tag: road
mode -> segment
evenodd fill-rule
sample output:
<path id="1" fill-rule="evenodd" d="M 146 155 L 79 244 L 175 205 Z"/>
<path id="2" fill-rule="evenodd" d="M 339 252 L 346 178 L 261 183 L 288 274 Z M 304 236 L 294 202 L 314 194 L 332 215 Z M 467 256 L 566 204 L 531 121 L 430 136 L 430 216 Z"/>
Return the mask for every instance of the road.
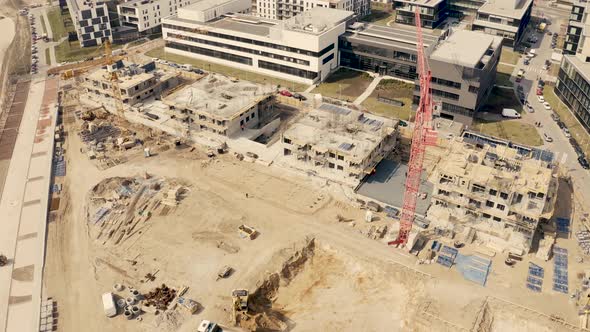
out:
<path id="1" fill-rule="evenodd" d="M 543 148 L 547 149 L 556 153 L 558 161 L 562 162 L 562 167 L 563 173 L 570 175 L 573 182 L 575 195 L 578 202 L 585 202 L 590 196 L 590 189 L 587 185 L 590 181 L 590 174 L 588 170 L 584 170 L 579 164 L 577 160 L 577 155 L 563 132 L 551 117 L 552 112 L 545 110 L 543 106 L 538 100 L 536 93 L 536 88 L 539 77 L 545 80 L 555 80 L 555 78 L 549 77 L 548 73 L 542 67 L 546 60 L 550 60 L 553 51 L 550 47 L 552 37 L 546 34 L 535 33 L 540 39 L 533 47 L 537 49 L 537 56 L 533 58 L 528 66 L 523 65 L 524 57 L 520 59 L 516 66 L 513 75 L 520 69 L 525 69 L 525 75 L 523 81 L 520 83 L 523 87 L 528 101 L 536 111 L 522 120 L 532 123 L 541 122 L 541 128 L 538 129 L 541 136 L 546 133 L 553 138 L 553 143 L 545 142 Z M 546 9 L 547 17 L 555 23 L 549 25 L 548 30 L 553 32 L 557 32 L 563 36 L 562 32 L 563 28 L 562 23 L 567 21 L 567 16 L 560 12 L 556 12 L 554 8 Z M 556 63 L 552 63 L 552 66 L 560 66 Z"/>

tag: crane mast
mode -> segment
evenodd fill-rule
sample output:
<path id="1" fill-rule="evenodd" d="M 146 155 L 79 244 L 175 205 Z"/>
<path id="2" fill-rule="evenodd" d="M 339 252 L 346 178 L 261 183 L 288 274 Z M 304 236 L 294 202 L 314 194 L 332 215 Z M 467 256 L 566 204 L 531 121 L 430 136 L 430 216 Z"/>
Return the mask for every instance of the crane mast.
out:
<path id="1" fill-rule="evenodd" d="M 111 73 L 109 79 L 111 83 L 111 87 L 115 104 L 116 110 L 116 114 L 121 117 L 124 117 L 124 108 L 123 103 L 121 99 L 122 97 L 121 92 L 119 87 L 117 71 L 111 67 L 115 62 L 113 58 L 111 45 L 110 41 L 106 40 L 105 43 L 105 57 L 107 66 L 107 70 Z"/>
<path id="2" fill-rule="evenodd" d="M 420 89 L 420 99 L 416 113 L 415 118 L 407 176 L 405 184 L 405 188 L 399 234 L 397 239 L 388 243 L 390 245 L 399 245 L 404 246 L 407 242 L 414 220 L 421 179 L 426 146 L 436 144 L 436 133 L 432 128 L 432 122 L 433 104 L 430 86 L 431 82 L 431 72 L 427 61 L 425 57 L 420 12 L 420 7 L 416 6 L 415 13 L 415 22 L 417 30 L 417 37 L 418 41 L 417 50 L 417 59 Z"/>

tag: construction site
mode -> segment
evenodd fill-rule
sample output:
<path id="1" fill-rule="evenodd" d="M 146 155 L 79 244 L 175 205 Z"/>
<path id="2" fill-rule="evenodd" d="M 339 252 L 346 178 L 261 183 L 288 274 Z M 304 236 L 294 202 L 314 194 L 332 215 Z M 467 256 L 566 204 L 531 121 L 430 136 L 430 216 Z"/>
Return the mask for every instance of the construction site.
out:
<path id="1" fill-rule="evenodd" d="M 551 153 L 466 131 L 459 137 L 440 137 L 433 128 L 433 101 L 428 93 L 431 79 L 419 39 L 420 100 L 413 124 L 401 126 L 400 121 L 328 103 L 317 95 L 306 102 L 287 100 L 277 86 L 250 82 L 214 73 L 175 68 L 151 62 L 121 62 L 107 52 L 105 67 L 63 72 L 60 80 L 58 124 L 56 128 L 44 274 L 41 331 L 216 331 L 395 331 L 586 331 L 590 309 L 590 287 L 588 219 L 573 202 L 573 190 L 566 173 Z"/>

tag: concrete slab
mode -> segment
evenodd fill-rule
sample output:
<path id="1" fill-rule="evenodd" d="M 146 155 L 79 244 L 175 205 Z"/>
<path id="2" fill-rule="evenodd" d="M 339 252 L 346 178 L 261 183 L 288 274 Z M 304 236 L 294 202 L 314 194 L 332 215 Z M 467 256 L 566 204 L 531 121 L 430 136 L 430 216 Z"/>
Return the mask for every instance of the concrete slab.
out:
<path id="1" fill-rule="evenodd" d="M 357 194 L 367 197 L 388 205 L 399 208 L 403 207 L 403 199 L 407 169 L 409 165 L 385 159 L 378 164 L 375 173 L 367 177 L 357 190 Z M 426 181 L 426 174 L 422 174 L 423 181 L 419 191 L 428 193 L 426 200 L 418 199 L 416 210 L 416 214 L 424 216 L 430 204 L 433 188 L 433 184 Z"/>

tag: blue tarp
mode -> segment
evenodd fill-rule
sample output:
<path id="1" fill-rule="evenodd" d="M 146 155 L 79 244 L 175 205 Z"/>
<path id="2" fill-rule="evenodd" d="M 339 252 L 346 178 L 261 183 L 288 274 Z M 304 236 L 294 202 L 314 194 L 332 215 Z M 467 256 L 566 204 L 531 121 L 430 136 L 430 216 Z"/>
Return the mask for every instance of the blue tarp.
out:
<path id="1" fill-rule="evenodd" d="M 455 261 L 457 268 L 461 273 L 465 279 L 472 281 L 482 286 L 485 286 L 491 267 L 492 262 L 488 259 L 475 255 L 465 255 L 457 254 Z"/>
<path id="2" fill-rule="evenodd" d="M 554 267 L 553 286 L 553 290 L 562 293 L 567 294 L 569 290 L 568 271 L 568 259 L 567 257 L 568 253 L 567 249 L 562 248 L 558 247 L 553 247 L 554 259 Z M 569 219 L 568 222 L 569 225 Z"/>

